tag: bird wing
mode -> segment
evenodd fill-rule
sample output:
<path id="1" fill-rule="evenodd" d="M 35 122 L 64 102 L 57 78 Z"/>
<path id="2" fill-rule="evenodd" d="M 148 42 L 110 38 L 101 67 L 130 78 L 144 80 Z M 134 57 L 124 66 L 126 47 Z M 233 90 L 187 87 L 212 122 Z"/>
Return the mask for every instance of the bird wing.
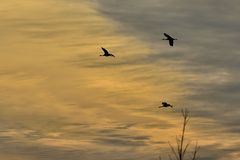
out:
<path id="1" fill-rule="evenodd" d="M 166 33 L 164 33 L 164 37 L 165 36 L 170 39 L 173 39 L 171 36 Z"/>
<path id="2" fill-rule="evenodd" d="M 174 42 L 174 40 L 173 39 L 169 39 L 169 45 L 172 46 L 173 46 Z"/>
<path id="3" fill-rule="evenodd" d="M 109 53 L 106 49 L 102 47 L 102 49 L 105 55 L 108 55 Z"/>

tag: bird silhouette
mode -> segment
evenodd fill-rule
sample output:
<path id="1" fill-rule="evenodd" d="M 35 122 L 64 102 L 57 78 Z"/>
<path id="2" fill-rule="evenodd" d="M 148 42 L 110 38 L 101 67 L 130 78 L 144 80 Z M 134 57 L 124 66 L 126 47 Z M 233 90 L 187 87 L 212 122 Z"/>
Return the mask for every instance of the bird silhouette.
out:
<path id="1" fill-rule="evenodd" d="M 168 38 L 164 39 L 161 40 L 168 40 L 169 41 L 169 45 L 172 46 L 173 46 L 174 42 L 174 40 L 178 40 L 172 37 L 166 33 L 164 33 L 164 36 Z"/>
<path id="2" fill-rule="evenodd" d="M 173 108 L 174 107 L 170 104 L 166 102 L 162 102 L 162 106 L 158 106 L 160 107 L 158 108 L 169 107 Z"/>
<path id="3" fill-rule="evenodd" d="M 106 57 L 110 56 L 115 57 L 114 55 L 108 52 L 105 48 L 101 47 L 104 53 L 103 55 L 99 55 L 101 56 L 105 56 Z"/>

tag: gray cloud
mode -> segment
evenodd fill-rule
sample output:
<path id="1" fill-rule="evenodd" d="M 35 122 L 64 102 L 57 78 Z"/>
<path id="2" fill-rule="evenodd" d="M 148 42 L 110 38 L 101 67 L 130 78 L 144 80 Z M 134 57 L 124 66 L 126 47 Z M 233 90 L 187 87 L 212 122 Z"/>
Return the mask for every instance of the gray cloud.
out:
<path id="1" fill-rule="evenodd" d="M 46 75 L 49 79 L 32 85 L 50 91 L 49 96 L 46 91 L 35 88 L 29 88 L 29 96 L 34 92 L 40 92 L 39 98 L 45 95 L 51 99 L 38 98 L 33 102 L 25 99 L 32 99 L 21 95 L 27 89 L 23 86 L 17 93 L 18 101 L 14 103 L 11 93 L 16 93 L 15 88 L 6 94 L 2 94 L 0 121 L 2 130 L 14 129 L 19 130 L 32 130 L 23 134 L 21 138 L 5 136 L 0 137 L 0 149 L 1 155 L 6 154 L 20 156 L 29 156 L 30 160 L 65 159 L 95 160 L 100 159 L 122 160 L 137 159 L 142 160 L 155 159 L 151 157 L 159 150 L 150 145 L 164 145 L 166 142 L 153 139 L 148 133 L 136 133 L 134 128 L 159 130 L 177 127 L 167 121 L 151 119 L 155 122 L 146 122 L 147 117 L 139 117 L 145 121 L 132 120 L 131 123 L 125 122 L 114 124 L 106 124 L 112 127 L 106 127 L 104 123 L 98 122 L 94 124 L 85 122 L 89 116 L 106 119 L 116 118 L 110 114 L 120 111 L 113 111 L 109 104 L 102 102 L 93 102 L 93 99 L 109 100 L 119 107 L 126 106 L 123 110 L 130 112 L 129 116 L 136 117 L 130 113 L 145 113 L 149 116 L 157 116 L 158 112 L 150 107 L 146 107 L 145 99 L 138 98 L 134 99 L 135 94 L 139 92 L 155 96 L 153 101 L 164 97 L 167 92 L 173 92 L 171 97 L 182 98 L 176 105 L 176 112 L 180 111 L 181 106 L 190 105 L 192 117 L 213 120 L 213 123 L 195 124 L 194 131 L 202 131 L 207 136 L 214 136 L 216 132 L 216 127 L 230 137 L 240 134 L 239 123 L 239 111 L 238 107 L 240 91 L 239 82 L 240 75 L 238 71 L 240 66 L 239 59 L 239 8 L 240 2 L 236 0 L 228 1 L 220 0 L 203 0 L 196 2 L 188 0 L 179 1 L 175 0 L 127 0 L 92 0 L 93 5 L 101 14 L 90 12 L 84 14 L 93 14 L 98 17 L 104 16 L 111 19 L 113 23 L 123 36 L 132 36 L 146 43 L 151 49 L 150 53 L 139 52 L 138 56 L 124 55 L 116 50 L 129 47 L 127 46 L 117 46 L 112 49 L 117 55 L 116 59 L 109 61 L 98 59 L 98 45 L 106 40 L 111 41 L 110 30 L 92 19 L 80 19 L 84 16 L 78 9 L 65 8 L 60 11 L 54 7 L 55 11 L 38 19 L 37 14 L 25 17 L 11 18 L 3 18 L 0 28 L 3 36 L 19 34 L 30 42 L 37 40 L 50 41 L 62 46 L 59 50 L 68 48 L 63 52 L 72 51 L 76 53 L 69 58 L 67 53 L 62 53 L 67 57 L 59 57 L 82 69 L 110 68 L 112 69 L 121 68 L 120 73 L 123 78 L 117 84 L 124 82 L 144 82 L 131 94 L 127 88 L 122 88 L 121 84 L 117 92 L 114 86 L 106 92 L 99 92 L 100 96 L 94 97 L 92 93 L 96 91 L 105 90 L 100 85 L 90 91 L 85 93 L 84 87 L 94 82 L 77 83 L 83 79 L 64 79 L 58 84 L 64 76 L 69 77 L 76 77 L 76 72 L 67 75 L 58 70 L 52 70 L 52 67 L 67 67 L 64 65 L 53 65 L 42 69 L 45 74 L 45 68 L 53 71 Z M 236 144 L 224 150 L 221 140 L 217 139 L 220 144 L 208 146 L 202 146 L 201 157 L 206 160 L 222 158 L 222 154 L 231 158 L 231 154 L 238 152 L 239 148 Z M 95 147 L 88 150 L 83 147 L 76 149 L 70 149 L 66 146 L 53 146 L 33 143 L 46 138 L 57 140 L 73 140 L 77 142 L 86 141 Z M 165 83 L 176 84 L 175 74 L 182 75 L 180 86 L 192 92 L 188 94 L 173 91 L 178 88 L 161 90 Z M 168 32 L 179 39 L 174 48 L 169 48 L 166 42 L 161 40 L 163 32 Z M 1 70 L 2 77 L 12 75 L 17 80 L 22 79 L 29 80 L 32 76 L 21 72 Z M 70 96 L 75 96 L 81 105 L 54 107 L 50 103 L 72 100 Z M 74 0 L 55 0 L 63 6 L 67 6 L 71 2 L 73 6 L 88 1 Z M 96 53 L 83 53 L 79 47 L 87 47 L 92 48 L 96 47 Z M 61 137 L 54 138 L 48 135 L 51 131 L 61 133 Z M 95 39 L 96 33 L 98 37 L 105 36 L 105 38 L 93 43 L 91 40 Z M 129 104 L 143 105 L 133 109 L 129 109 Z M 113 149 L 102 150 L 93 148 L 99 146 L 103 148 L 113 147 Z M 48 83 L 51 78 L 56 79 L 49 88 Z M 41 106 L 37 105 L 41 100 L 49 102 Z M 148 151 L 143 153 L 137 150 L 142 147 Z M 86 33 L 82 41 L 78 42 L 82 34 Z M 78 123 L 72 121 L 79 121 L 78 116 L 82 118 L 82 122 Z M 43 66 L 54 61 L 44 61 Z M 87 25 L 82 32 L 79 27 Z M 94 80 L 100 77 L 91 75 Z M 47 108 L 47 111 L 40 112 L 43 108 Z M 168 77 L 165 81 L 161 81 L 165 76 Z M 65 112 L 68 117 L 61 117 Z M 102 112 L 95 111 L 101 107 Z M 11 87 L 2 90 L 7 91 L 13 87 Z M 65 36 L 71 37 L 64 41 Z M 164 115 L 171 112 L 163 111 Z M 115 120 L 123 121 L 122 117 Z M 4 32 L 10 27 L 10 32 Z M 77 93 L 82 90 L 82 96 Z M 148 86 L 155 88 L 148 90 Z M 163 66 L 169 69 L 162 70 Z M 54 112 L 63 109 L 60 113 Z M 68 83 L 73 85 L 63 86 Z M 36 105 L 28 105 L 32 102 Z M 5 99 L 9 100 L 4 104 Z M 87 77 L 86 73 L 82 77 Z"/>
<path id="2" fill-rule="evenodd" d="M 168 61 L 172 67 L 180 67 L 181 71 L 196 77 L 202 76 L 207 81 L 208 77 L 214 76 L 219 72 L 223 72 L 227 75 L 220 75 L 215 81 L 201 82 L 202 78 L 198 78 L 196 82 L 186 79 L 185 85 L 193 90 L 195 94 L 188 99 L 197 99 L 221 105 L 223 103 L 234 109 L 236 105 L 240 102 L 237 97 L 239 96 L 239 83 L 238 79 L 239 75 L 238 70 L 239 66 L 239 48 L 238 42 L 240 39 L 237 35 L 239 29 L 238 14 L 237 10 L 240 3 L 239 1 L 233 1 L 229 2 L 223 1 L 204 1 L 193 3 L 188 0 L 185 0 L 180 2 L 173 0 L 166 2 L 158 0 L 152 0 L 151 2 L 131 0 L 127 2 L 125 1 L 112 1 L 104 0 L 98 1 L 100 6 L 98 9 L 107 16 L 123 24 L 123 33 L 129 33 L 144 39 L 147 42 L 152 43 L 156 46 L 161 43 L 162 33 L 167 32 L 173 33 L 180 39 L 175 46 L 181 51 L 163 51 L 159 50 L 158 52 L 149 54 L 142 58 L 136 58 L 134 63 L 140 63 L 153 64 L 155 67 L 164 61 Z M 222 79 L 227 79 L 227 82 L 217 84 L 214 82 Z M 126 64 L 131 64 L 131 61 L 126 61 Z M 181 50 L 181 47 L 186 48 Z"/>
<path id="3" fill-rule="evenodd" d="M 227 157 L 232 158 L 236 158 L 231 156 L 232 153 L 239 153 L 239 147 L 237 146 L 233 146 L 227 149 L 225 149 L 219 144 L 213 144 L 215 145 L 201 146 L 201 148 L 199 154 L 200 159 L 206 160 L 217 159 L 221 159 Z M 201 155 L 201 153 L 206 153 L 205 155 Z"/>
<path id="4" fill-rule="evenodd" d="M 107 150 L 103 150 L 99 148 L 98 150 L 92 150 L 86 149 L 86 146 L 76 148 L 72 148 L 67 146 L 55 146 L 40 144 L 35 142 L 43 137 L 39 137 L 31 142 L 30 141 L 26 143 L 24 139 L 20 139 L 14 136 L 7 135 L 3 136 L 1 131 L 0 141 L 1 145 L 0 146 L 0 154 L 3 158 L 20 157 L 18 156 L 24 157 L 28 160 L 37 160 L 58 159 L 62 160 L 66 159 L 79 160 L 83 160 L 87 159 L 90 160 L 94 160 L 98 158 L 103 159 L 110 158 L 114 160 L 122 159 L 126 160 L 129 158 L 137 158 L 142 159 L 146 158 L 143 154 L 141 158 L 141 156 L 136 152 L 131 152 L 135 149 L 133 147 L 145 145 L 144 141 L 150 138 L 146 136 L 132 136 L 122 135 L 118 134 L 109 136 L 109 138 L 95 138 L 95 142 L 100 144 L 117 146 L 121 146 L 125 147 L 124 151 L 118 151 L 115 153 L 116 150 L 112 149 Z M 42 134 L 37 132 L 39 131 L 26 132 L 22 129 L 23 130 L 15 130 L 18 137 L 20 132 L 25 133 L 25 138 L 28 138 L 35 135 L 39 135 Z M 43 138 L 49 138 L 51 137 L 45 136 Z M 125 148 L 129 147 L 129 149 Z"/>
<path id="5" fill-rule="evenodd" d="M 130 140 L 128 136 L 128 138 L 125 137 L 124 139 L 122 138 L 118 138 L 114 137 L 116 138 L 98 138 L 94 140 L 98 143 L 99 143 L 107 145 L 120 146 L 126 147 L 133 146 L 146 146 L 146 143 L 145 142 L 138 139 L 136 140 Z"/>
<path id="6" fill-rule="evenodd" d="M 230 1 L 218 0 L 210 1 L 205 0 L 197 2 L 193 2 L 189 0 L 180 1 L 172 0 L 168 1 L 154 0 L 149 1 L 139 0 L 122 1 L 110 0 L 95 1 L 99 3 L 98 11 L 117 22 L 119 25 L 119 30 L 126 35 L 131 34 L 146 42 L 153 48 L 153 52 L 141 58 L 136 58 L 135 61 L 128 61 L 123 65 L 140 64 L 149 64 L 157 68 L 163 63 L 178 69 L 182 73 L 185 78 L 183 86 L 193 92 L 188 95 L 183 95 L 185 102 L 179 102 L 178 106 L 190 106 L 191 110 L 193 116 L 203 118 L 214 120 L 215 125 L 225 129 L 228 134 L 239 134 L 239 115 L 240 93 L 239 72 L 240 64 L 239 43 L 240 39 L 238 35 L 240 26 L 238 13 L 240 2 L 236 0 Z M 165 42 L 161 41 L 163 32 L 170 33 L 179 39 L 176 43 L 175 49 L 168 49 L 164 48 Z M 221 158 L 219 152 L 211 152 L 213 155 L 205 155 L 204 159 L 216 159 Z M 209 129 L 208 134 L 212 134 L 213 130 Z M 223 151 L 225 155 L 229 151 Z M 153 79 L 158 77 L 150 77 Z"/>

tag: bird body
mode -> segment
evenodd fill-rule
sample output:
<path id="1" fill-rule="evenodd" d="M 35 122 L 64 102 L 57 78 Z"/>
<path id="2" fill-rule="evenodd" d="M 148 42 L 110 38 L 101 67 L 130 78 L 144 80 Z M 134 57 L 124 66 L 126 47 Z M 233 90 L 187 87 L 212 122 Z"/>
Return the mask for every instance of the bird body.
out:
<path id="1" fill-rule="evenodd" d="M 172 37 L 166 33 L 164 33 L 164 36 L 167 38 L 165 39 L 161 39 L 164 40 L 168 40 L 169 41 L 169 45 L 172 46 L 173 46 L 174 42 L 174 40 L 178 40 Z"/>
<path id="2" fill-rule="evenodd" d="M 101 56 L 105 56 L 106 57 L 110 56 L 115 57 L 115 56 L 107 51 L 107 49 L 106 49 L 102 47 L 101 47 L 104 53 L 103 55 L 99 55 Z"/>
<path id="3" fill-rule="evenodd" d="M 158 106 L 160 107 L 158 108 L 169 107 L 173 108 L 174 107 L 170 104 L 166 102 L 162 102 L 162 106 Z"/>

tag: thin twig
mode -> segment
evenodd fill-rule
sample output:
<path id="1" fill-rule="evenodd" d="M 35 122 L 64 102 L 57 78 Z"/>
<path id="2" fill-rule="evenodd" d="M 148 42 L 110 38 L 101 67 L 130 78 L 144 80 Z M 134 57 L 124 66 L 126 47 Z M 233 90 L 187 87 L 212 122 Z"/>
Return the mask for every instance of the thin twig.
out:
<path id="1" fill-rule="evenodd" d="M 193 154 L 191 159 L 193 160 L 197 160 L 198 158 L 197 154 L 200 148 L 198 145 L 198 143 L 197 141 L 194 149 Z"/>
<path id="2" fill-rule="evenodd" d="M 168 143 L 176 159 L 177 160 L 178 160 L 178 157 L 176 152 L 174 148 L 169 141 Z"/>

